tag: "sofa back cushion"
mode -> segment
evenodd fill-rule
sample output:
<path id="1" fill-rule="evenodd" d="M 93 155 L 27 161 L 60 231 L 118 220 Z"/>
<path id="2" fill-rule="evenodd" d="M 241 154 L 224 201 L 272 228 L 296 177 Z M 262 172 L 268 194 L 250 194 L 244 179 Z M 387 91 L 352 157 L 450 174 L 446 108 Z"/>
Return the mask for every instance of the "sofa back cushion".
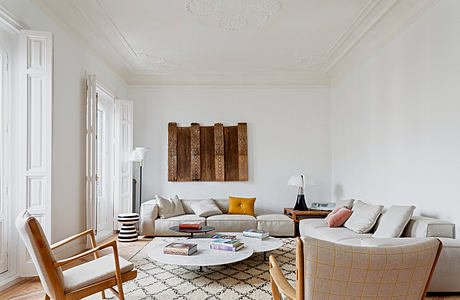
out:
<path id="1" fill-rule="evenodd" d="M 345 207 L 349 209 L 352 209 L 355 200 L 353 199 L 348 199 L 346 200 L 338 200 L 337 199 L 335 208 Z"/>
<path id="2" fill-rule="evenodd" d="M 162 218 L 168 218 L 185 214 L 185 212 L 182 203 L 177 196 L 172 197 L 171 199 L 167 199 L 160 196 L 156 195 L 157 204 L 159 209 L 159 216 Z"/>
<path id="3" fill-rule="evenodd" d="M 212 199 L 204 199 L 206 200 L 196 201 L 191 204 L 191 206 L 194 212 L 197 216 L 203 217 L 207 217 L 215 215 L 219 215 L 223 213 L 222 212 L 215 203 L 216 202 Z"/>
<path id="4" fill-rule="evenodd" d="M 204 200 L 208 200 L 206 199 L 181 199 L 182 204 L 185 212 L 187 214 L 194 214 L 192 207 L 191 208 L 192 203 L 198 202 Z M 225 214 L 228 213 L 229 201 L 228 199 L 214 199 L 215 203 L 220 210 Z"/>
<path id="5" fill-rule="evenodd" d="M 382 205 L 371 205 L 363 202 L 359 200 L 354 202 L 353 208 L 353 212 L 352 214 L 345 223 L 344 226 L 349 229 L 357 233 L 367 233 L 372 229 L 376 222 L 382 211 L 383 207 Z"/>
<path id="6" fill-rule="evenodd" d="M 401 206 L 393 205 L 387 211 L 383 213 L 379 219 L 376 224 L 377 228 L 372 237 L 381 238 L 396 238 L 400 237 L 404 229 L 411 218 L 415 209 L 415 206 Z"/>

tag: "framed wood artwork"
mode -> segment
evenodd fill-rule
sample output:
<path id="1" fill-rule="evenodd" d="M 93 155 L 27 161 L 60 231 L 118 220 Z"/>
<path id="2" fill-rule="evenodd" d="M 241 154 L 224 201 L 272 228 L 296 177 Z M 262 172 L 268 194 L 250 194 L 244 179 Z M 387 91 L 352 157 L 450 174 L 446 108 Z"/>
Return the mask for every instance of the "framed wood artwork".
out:
<path id="1" fill-rule="evenodd" d="M 176 123 L 168 123 L 168 181 L 174 182 L 199 181 L 248 181 L 248 161 L 247 138 L 247 123 L 240 123 L 236 126 L 224 126 L 220 123 L 214 124 L 214 126 L 201 126 L 196 123 L 192 123 L 190 127 L 178 127 Z"/>

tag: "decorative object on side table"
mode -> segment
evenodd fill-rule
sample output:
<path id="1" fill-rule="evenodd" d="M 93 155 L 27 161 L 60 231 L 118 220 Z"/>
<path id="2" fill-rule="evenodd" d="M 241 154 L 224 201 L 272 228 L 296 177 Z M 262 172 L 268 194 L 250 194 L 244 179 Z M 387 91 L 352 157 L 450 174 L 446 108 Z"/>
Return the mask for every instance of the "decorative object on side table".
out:
<path id="1" fill-rule="evenodd" d="M 295 236 L 299 236 L 299 223 L 302 219 L 315 218 L 324 218 L 332 211 L 326 210 L 328 211 L 320 210 L 315 210 L 301 211 L 295 210 L 292 208 L 284 208 L 284 215 L 285 215 L 289 217 L 294 221 L 295 231 Z"/>
<path id="2" fill-rule="evenodd" d="M 138 234 L 134 224 L 138 222 L 139 220 L 139 215 L 136 213 L 124 213 L 118 215 L 118 222 L 122 223 L 122 224 L 118 237 L 118 241 L 123 242 L 130 242 L 137 241 L 138 237 Z"/>
<path id="3" fill-rule="evenodd" d="M 297 198 L 294 208 L 294 210 L 302 211 L 306 211 L 309 209 L 308 208 L 305 201 L 304 190 L 304 176 L 300 174 L 298 175 L 294 175 L 289 178 L 288 183 L 289 186 L 294 186 L 298 187 L 298 191 Z"/>
<path id="4" fill-rule="evenodd" d="M 311 210 L 333 210 L 335 208 L 336 204 L 333 202 L 327 202 L 323 203 L 317 202 L 313 202 L 311 205 Z"/>
<path id="5" fill-rule="evenodd" d="M 150 150 L 150 148 L 142 147 L 136 147 L 131 154 L 129 160 L 132 162 L 139 162 L 139 206 L 136 205 L 136 203 L 133 203 L 133 211 L 136 211 L 138 207 L 139 208 L 138 212 L 140 213 L 140 209 L 142 202 L 142 177 L 143 173 L 142 169 L 143 169 L 144 160 Z"/>

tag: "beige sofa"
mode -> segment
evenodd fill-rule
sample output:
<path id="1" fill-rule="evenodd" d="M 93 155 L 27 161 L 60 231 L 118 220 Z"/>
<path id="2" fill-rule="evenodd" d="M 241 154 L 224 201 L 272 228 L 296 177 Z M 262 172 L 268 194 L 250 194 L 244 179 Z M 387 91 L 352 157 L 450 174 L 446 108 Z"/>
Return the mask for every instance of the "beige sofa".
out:
<path id="1" fill-rule="evenodd" d="M 203 200 L 201 199 L 180 199 L 185 211 L 184 215 L 172 217 L 165 219 L 159 218 L 157 203 L 155 199 L 143 203 L 141 207 L 140 234 L 146 236 L 182 236 L 186 234 L 169 230 L 170 227 L 180 225 L 178 223 L 200 221 L 205 225 L 215 227 L 215 232 L 240 232 L 249 229 L 255 229 L 268 231 L 273 236 L 294 236 L 294 223 L 292 219 L 282 214 L 269 214 L 252 216 L 248 215 L 228 214 L 228 199 L 215 199 L 215 203 L 224 214 L 211 216 L 206 218 L 195 215 L 191 207 L 192 202 Z"/>
<path id="2" fill-rule="evenodd" d="M 377 247 L 412 243 L 415 241 L 428 237 L 438 237 L 444 245 L 434 274 L 428 291 L 433 292 L 460 292 L 460 240 L 455 239 L 455 225 L 449 222 L 426 217 L 412 217 L 405 228 L 401 238 L 373 238 L 372 233 L 358 234 L 344 227 L 330 228 L 324 219 L 308 219 L 300 221 L 299 226 L 300 235 L 347 245 L 362 246 L 373 246 Z"/>

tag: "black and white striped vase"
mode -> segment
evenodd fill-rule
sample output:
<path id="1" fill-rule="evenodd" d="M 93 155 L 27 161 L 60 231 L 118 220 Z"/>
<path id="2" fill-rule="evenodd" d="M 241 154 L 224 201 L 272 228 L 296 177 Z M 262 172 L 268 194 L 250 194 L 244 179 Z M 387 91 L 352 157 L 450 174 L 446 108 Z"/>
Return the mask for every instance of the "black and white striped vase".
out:
<path id="1" fill-rule="evenodd" d="M 137 241 L 138 237 L 138 233 L 137 233 L 135 225 L 139 220 L 139 215 L 136 213 L 124 213 L 118 215 L 118 221 L 122 224 L 118 237 L 118 241 L 123 242 L 128 242 Z"/>

